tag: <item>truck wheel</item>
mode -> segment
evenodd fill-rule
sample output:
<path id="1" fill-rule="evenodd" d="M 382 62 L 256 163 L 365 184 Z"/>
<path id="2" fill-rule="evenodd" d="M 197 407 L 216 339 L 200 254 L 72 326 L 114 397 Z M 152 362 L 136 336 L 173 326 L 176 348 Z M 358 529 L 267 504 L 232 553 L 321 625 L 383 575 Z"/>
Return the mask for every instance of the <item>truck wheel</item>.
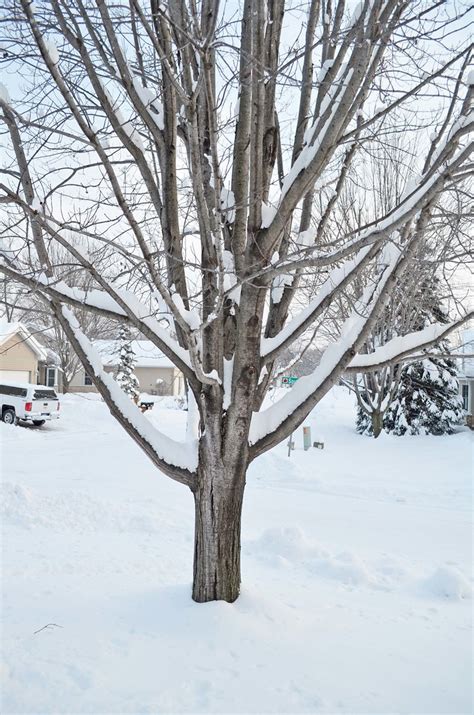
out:
<path id="1" fill-rule="evenodd" d="M 42 426 L 45 422 L 45 420 L 33 420 L 33 425 L 38 426 Z"/>
<path id="2" fill-rule="evenodd" d="M 11 408 L 10 408 L 3 410 L 2 419 L 6 424 L 17 424 L 18 421 L 16 417 L 15 410 Z"/>

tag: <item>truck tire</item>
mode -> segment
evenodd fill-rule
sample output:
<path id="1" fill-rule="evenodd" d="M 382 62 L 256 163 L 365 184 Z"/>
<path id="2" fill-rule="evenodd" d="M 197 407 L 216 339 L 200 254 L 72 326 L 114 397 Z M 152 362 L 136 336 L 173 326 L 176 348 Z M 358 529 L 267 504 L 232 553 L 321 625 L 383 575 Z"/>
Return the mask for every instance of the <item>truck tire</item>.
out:
<path id="1" fill-rule="evenodd" d="M 33 420 L 33 425 L 38 426 L 42 426 L 45 422 L 45 420 Z"/>
<path id="2" fill-rule="evenodd" d="M 6 423 L 7 424 L 17 424 L 18 420 L 16 416 L 15 411 L 13 408 L 8 408 L 3 411 L 2 416 L 2 421 Z"/>

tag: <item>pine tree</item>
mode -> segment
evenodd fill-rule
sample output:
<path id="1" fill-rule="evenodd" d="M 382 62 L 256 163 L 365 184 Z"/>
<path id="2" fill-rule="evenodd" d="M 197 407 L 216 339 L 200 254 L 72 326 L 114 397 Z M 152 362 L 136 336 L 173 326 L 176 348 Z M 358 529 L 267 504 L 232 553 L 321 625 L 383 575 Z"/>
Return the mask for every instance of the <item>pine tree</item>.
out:
<path id="1" fill-rule="evenodd" d="M 453 360 L 445 358 L 430 358 L 411 364 L 403 368 L 397 395 L 387 411 L 384 420 L 384 429 L 396 435 L 413 434 L 431 434 L 435 435 L 452 434 L 455 426 L 461 422 L 463 415 L 462 401 L 458 391 L 458 382 L 456 376 L 456 366 Z M 449 346 L 444 343 L 440 348 L 444 353 L 448 350 Z"/>
<path id="2" fill-rule="evenodd" d="M 372 422 L 369 414 L 358 404 L 357 408 L 356 427 L 356 431 L 362 435 L 373 436 Z"/>
<path id="3" fill-rule="evenodd" d="M 357 399 L 357 408 L 356 429 L 359 434 L 377 438 L 383 430 L 385 413 L 396 393 L 400 370 L 400 365 L 389 365 L 375 371 L 359 374 L 354 377 L 353 384 Z M 393 300 L 386 308 L 382 317 L 378 322 L 371 336 L 366 342 L 362 350 L 369 353 L 373 351 L 390 340 L 400 331 L 401 319 L 398 300 Z"/>
<path id="4" fill-rule="evenodd" d="M 139 393 L 139 385 L 137 377 L 134 375 L 135 359 L 135 355 L 131 343 L 130 336 L 125 326 L 120 326 L 119 341 L 120 348 L 118 369 L 117 370 L 116 379 L 123 391 L 135 401 L 138 401 Z"/>
<path id="5" fill-rule="evenodd" d="M 413 434 L 431 434 L 435 435 L 452 434 L 455 426 L 461 422 L 463 417 L 462 399 L 459 394 L 456 363 L 453 359 L 444 357 L 449 351 L 449 341 L 443 340 L 436 349 L 431 349 L 430 354 L 439 353 L 440 357 L 428 357 L 402 367 L 396 395 L 384 416 L 384 430 L 397 435 Z M 416 329 L 421 330 L 430 322 L 449 323 L 449 318 L 442 308 L 439 293 L 439 280 L 435 279 L 430 285 L 422 285 L 417 306 L 419 313 L 416 322 Z"/>

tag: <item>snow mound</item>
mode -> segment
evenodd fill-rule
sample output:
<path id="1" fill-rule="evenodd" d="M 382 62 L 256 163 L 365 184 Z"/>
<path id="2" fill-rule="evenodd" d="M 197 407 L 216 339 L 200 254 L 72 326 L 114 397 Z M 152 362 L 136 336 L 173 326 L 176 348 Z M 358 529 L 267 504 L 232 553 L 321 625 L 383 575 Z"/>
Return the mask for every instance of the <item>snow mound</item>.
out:
<path id="1" fill-rule="evenodd" d="M 284 558 L 291 562 L 296 562 L 316 554 L 317 552 L 298 527 L 291 527 L 279 528 L 277 527 L 265 530 L 260 538 L 252 544 L 251 551 L 258 556 Z"/>
<path id="2" fill-rule="evenodd" d="M 313 571 L 318 575 L 338 581 L 346 585 L 376 585 L 376 579 L 370 574 L 368 569 L 362 561 L 352 553 L 344 552 L 334 557 L 315 560 Z"/>
<path id="3" fill-rule="evenodd" d="M 81 533 L 106 531 L 127 532 L 154 532 L 159 519 L 154 519 L 151 514 L 137 514 L 111 504 L 103 503 L 80 492 L 67 492 L 44 497 L 34 490 L 21 485 L 8 482 L 3 484 L 0 494 L 0 516 L 3 523 L 7 522 L 15 526 L 26 529 L 39 528 L 46 528 L 56 532 L 72 531 Z"/>
<path id="4" fill-rule="evenodd" d="M 472 586 L 460 570 L 452 566 L 441 566 L 425 581 L 424 585 L 427 592 L 433 596 L 450 600 L 455 601 L 472 598 Z"/>
<path id="5" fill-rule="evenodd" d="M 377 585 L 377 579 L 370 573 L 368 568 L 360 559 L 350 552 L 343 552 L 333 556 L 328 552 L 315 546 L 298 527 L 289 527 L 281 528 L 277 527 L 264 531 L 260 538 L 248 545 L 248 552 L 260 559 L 275 566 L 299 565 L 317 576 L 338 581 L 345 585 Z"/>

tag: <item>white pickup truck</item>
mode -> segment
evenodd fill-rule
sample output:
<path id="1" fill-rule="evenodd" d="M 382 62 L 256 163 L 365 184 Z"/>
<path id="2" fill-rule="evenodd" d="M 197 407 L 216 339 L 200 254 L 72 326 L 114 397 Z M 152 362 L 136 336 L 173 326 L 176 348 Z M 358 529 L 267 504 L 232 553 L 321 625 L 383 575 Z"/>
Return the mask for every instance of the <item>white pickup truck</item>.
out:
<path id="1" fill-rule="evenodd" d="M 42 426 L 45 421 L 59 418 L 60 403 L 57 395 L 53 389 L 47 386 L 0 381 L 0 414 L 2 421 L 8 424 L 17 424 L 19 420 L 32 422 L 35 426 Z"/>

